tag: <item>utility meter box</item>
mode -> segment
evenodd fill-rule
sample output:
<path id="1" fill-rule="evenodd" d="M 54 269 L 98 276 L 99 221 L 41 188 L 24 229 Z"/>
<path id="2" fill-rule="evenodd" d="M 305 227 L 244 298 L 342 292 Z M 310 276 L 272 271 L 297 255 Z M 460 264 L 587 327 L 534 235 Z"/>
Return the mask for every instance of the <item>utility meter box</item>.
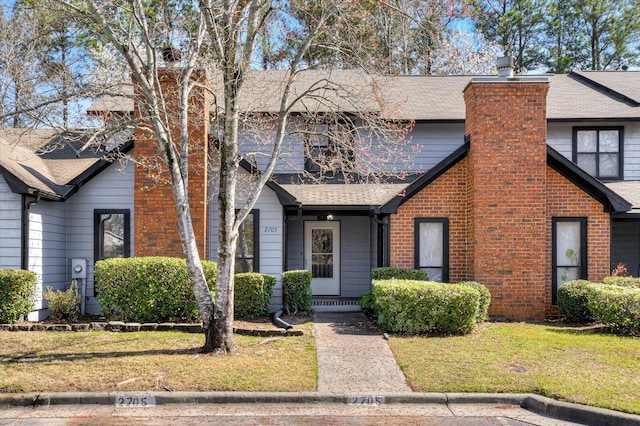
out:
<path id="1" fill-rule="evenodd" d="M 71 261 L 71 279 L 87 279 L 87 260 L 83 258 L 72 258 Z"/>

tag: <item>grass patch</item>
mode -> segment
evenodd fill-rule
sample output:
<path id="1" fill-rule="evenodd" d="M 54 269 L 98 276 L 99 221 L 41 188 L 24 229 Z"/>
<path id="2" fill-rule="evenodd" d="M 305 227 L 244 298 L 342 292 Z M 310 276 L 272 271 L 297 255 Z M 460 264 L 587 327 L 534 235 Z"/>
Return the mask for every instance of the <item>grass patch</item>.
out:
<path id="1" fill-rule="evenodd" d="M 298 337 L 266 338 L 234 335 L 239 352 L 237 356 L 214 356 L 197 353 L 204 342 L 204 335 L 169 331 L 125 333 L 99 332 L 56 333 L 48 332 L 0 332 L 0 392 L 108 391 L 147 391 L 172 389 L 178 391 L 316 391 L 317 371 L 314 340 L 310 336 L 311 322 L 296 327 L 304 329 L 306 335 Z"/>
<path id="2" fill-rule="evenodd" d="M 539 324 L 511 323 L 484 323 L 471 335 L 448 337 L 411 337 L 393 336 L 388 342 L 414 391 L 429 392 L 501 392 L 534 393 L 562 400 L 640 414 L 640 339 L 602 333 L 594 330 Z"/>

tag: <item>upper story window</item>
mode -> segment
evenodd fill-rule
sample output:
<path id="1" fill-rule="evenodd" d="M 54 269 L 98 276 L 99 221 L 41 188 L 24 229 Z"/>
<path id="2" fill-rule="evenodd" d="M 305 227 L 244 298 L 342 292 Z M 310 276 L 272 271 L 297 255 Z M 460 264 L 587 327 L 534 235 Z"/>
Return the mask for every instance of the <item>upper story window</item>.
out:
<path id="1" fill-rule="evenodd" d="M 102 260 L 109 258 L 125 258 L 130 256 L 130 210 L 115 209 L 113 210 L 94 210 L 94 257 L 95 261 Z"/>
<path id="2" fill-rule="evenodd" d="M 349 124 L 344 122 L 336 123 L 307 123 L 305 130 L 305 171 L 317 173 L 334 173 L 342 171 L 353 171 L 355 160 L 355 154 L 353 150 L 353 135 L 352 130 Z"/>
<path id="3" fill-rule="evenodd" d="M 579 127 L 574 129 L 573 138 L 573 160 L 576 164 L 596 178 L 606 180 L 619 179 L 623 178 L 623 127 L 595 127 L 585 128 Z"/>

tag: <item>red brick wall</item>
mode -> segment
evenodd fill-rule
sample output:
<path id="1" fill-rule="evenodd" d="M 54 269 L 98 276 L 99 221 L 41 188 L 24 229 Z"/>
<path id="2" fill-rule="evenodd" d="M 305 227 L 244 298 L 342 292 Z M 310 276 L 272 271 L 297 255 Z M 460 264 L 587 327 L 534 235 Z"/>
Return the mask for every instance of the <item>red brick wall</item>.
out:
<path id="1" fill-rule="evenodd" d="M 548 215 L 547 224 L 547 252 L 552 253 L 552 217 L 587 217 L 587 251 L 588 279 L 594 281 L 600 281 L 610 273 L 610 214 L 605 212 L 601 204 L 550 167 L 547 171 Z M 557 306 L 552 306 L 551 281 L 551 260 L 548 265 L 549 279 L 545 294 L 546 316 L 557 316 Z"/>
<path id="2" fill-rule="evenodd" d="M 167 168 L 164 164 L 156 141 L 149 132 L 137 127 L 134 133 L 136 158 L 134 200 L 135 204 L 134 221 L 134 256 L 172 256 L 183 257 L 183 251 L 177 228 L 177 213 Z M 207 166 L 208 110 L 209 104 L 206 91 L 196 88 L 190 98 L 190 115 L 189 130 L 190 144 L 189 167 L 189 198 L 193 225 L 201 257 L 207 256 L 207 239 L 208 233 L 207 204 L 208 174 Z M 175 142 L 179 141 L 177 106 L 179 97 L 177 89 L 176 79 L 181 77 L 181 71 L 177 69 L 161 70 L 160 80 L 168 109 L 173 113 L 170 118 L 172 135 Z M 208 80 L 204 71 L 198 71 L 193 78 L 206 84 Z M 135 109 L 136 118 L 144 117 L 146 113 L 138 104 Z"/>
<path id="3" fill-rule="evenodd" d="M 546 248 L 546 107 L 547 82 L 515 81 L 497 81 L 491 82 L 471 82 L 464 92 L 466 107 L 466 133 L 472 138 L 469 154 L 472 216 L 473 221 L 470 227 L 472 270 L 471 274 L 475 280 L 487 285 L 493 295 L 490 315 L 525 320 L 544 319 L 545 293 L 547 285 L 547 271 L 550 255 Z"/>
<path id="4" fill-rule="evenodd" d="M 492 294 L 491 315 L 523 320 L 540 320 L 547 316 L 557 315 L 557 307 L 552 305 L 552 217 L 587 217 L 588 280 L 600 280 L 608 274 L 610 266 L 610 217 L 601 204 L 546 164 L 546 127 L 545 102 L 547 83 L 502 82 L 498 83 L 472 83 L 465 92 L 467 107 L 467 133 L 472 137 L 468 156 L 401 206 L 390 222 L 391 266 L 414 267 L 414 218 L 448 218 L 450 222 L 450 282 L 472 279 L 488 286 Z"/>
<path id="5" fill-rule="evenodd" d="M 401 206 L 396 214 L 390 217 L 390 259 L 391 265 L 399 267 L 414 268 L 414 218 L 449 218 L 449 256 L 450 282 L 465 281 L 468 277 L 468 272 L 467 187 L 467 162 L 465 158 Z"/>

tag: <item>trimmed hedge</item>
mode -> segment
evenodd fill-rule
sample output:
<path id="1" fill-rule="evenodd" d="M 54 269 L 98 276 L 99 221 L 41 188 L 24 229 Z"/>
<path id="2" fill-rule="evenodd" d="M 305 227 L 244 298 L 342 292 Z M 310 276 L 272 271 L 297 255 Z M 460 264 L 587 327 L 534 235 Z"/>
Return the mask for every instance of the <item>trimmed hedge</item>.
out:
<path id="1" fill-rule="evenodd" d="M 557 294 L 557 298 L 559 314 L 565 318 L 565 321 L 572 323 L 588 323 L 593 321 L 593 316 L 589 308 L 589 296 L 594 290 L 595 283 L 585 280 L 575 280 L 566 283 L 559 288 Z"/>
<path id="2" fill-rule="evenodd" d="M 102 309 L 102 313 L 109 319 L 142 322 L 192 322 L 200 319 L 186 260 L 166 257 L 140 257 L 136 258 L 115 258 L 97 261 L 94 269 L 96 292 L 96 298 Z M 209 288 L 213 293 L 216 282 L 216 263 L 202 260 L 203 267 Z"/>
<path id="3" fill-rule="evenodd" d="M 489 318 L 488 312 L 491 301 L 491 293 L 487 287 L 477 282 L 473 281 L 458 282 L 457 285 L 461 285 L 476 289 L 480 295 L 478 308 L 476 316 L 476 322 L 480 322 L 488 320 Z"/>
<path id="4" fill-rule="evenodd" d="M 427 273 L 425 271 L 413 269 L 406 268 L 392 267 L 381 267 L 372 269 L 371 274 L 371 280 L 381 280 L 400 279 L 418 281 L 428 281 Z"/>
<path id="5" fill-rule="evenodd" d="M 361 295 L 359 299 L 359 305 L 364 315 L 371 319 L 375 320 L 376 313 L 375 306 L 375 297 L 372 288 Z"/>
<path id="6" fill-rule="evenodd" d="M 235 275 L 234 280 L 235 284 L 234 297 L 234 306 L 235 318 L 240 319 L 253 319 L 267 314 L 269 302 L 271 298 L 273 286 L 274 286 L 277 278 L 265 274 L 255 273 L 240 273 Z"/>
<path id="7" fill-rule="evenodd" d="M 474 329 L 479 306 L 480 292 L 471 286 L 430 282 L 392 279 L 394 280 L 377 280 L 372 283 L 373 294 L 375 298 L 375 308 L 377 312 L 377 322 L 388 331 L 412 334 L 426 333 L 447 334 L 456 334 L 467 333 Z"/>
<path id="8" fill-rule="evenodd" d="M 607 285 L 614 285 L 626 287 L 636 287 L 640 288 L 640 278 L 636 277 L 628 277 L 611 276 L 604 278 L 603 282 Z"/>
<path id="9" fill-rule="evenodd" d="M 595 320 L 602 322 L 610 326 L 618 333 L 636 335 L 640 335 L 640 288 L 630 287 L 625 287 L 601 284 L 595 284 L 592 291 L 588 295 L 589 300 L 588 305 L 591 312 Z"/>
<path id="10" fill-rule="evenodd" d="M 0 270 L 0 323 L 13 323 L 18 320 L 21 315 L 26 315 L 34 308 L 35 302 L 34 298 L 36 290 L 37 276 L 34 272 L 22 270 L 8 269 Z"/>
<path id="11" fill-rule="evenodd" d="M 285 308 L 290 315 L 297 312 L 310 312 L 312 304 L 312 293 L 311 288 L 312 272 L 304 270 L 295 270 L 291 271 L 282 272 L 283 296 Z"/>

